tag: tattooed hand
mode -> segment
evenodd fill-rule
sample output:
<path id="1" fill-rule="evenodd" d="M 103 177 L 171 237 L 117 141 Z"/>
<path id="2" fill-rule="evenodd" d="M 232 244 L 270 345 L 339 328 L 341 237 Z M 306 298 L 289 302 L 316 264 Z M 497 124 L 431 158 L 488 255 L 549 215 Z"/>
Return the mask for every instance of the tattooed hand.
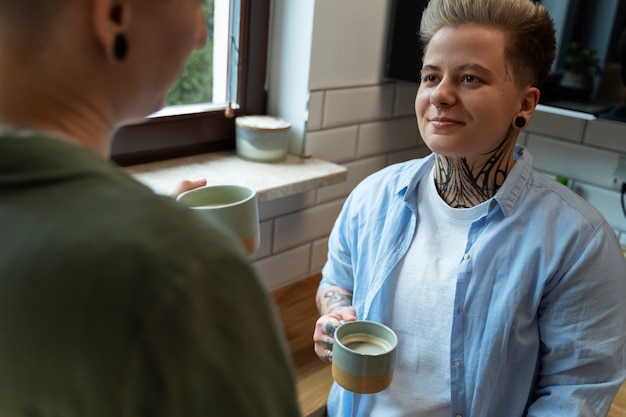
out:
<path id="1" fill-rule="evenodd" d="M 317 320 L 313 337 L 315 352 L 322 361 L 329 363 L 332 361 L 332 351 L 334 340 L 334 331 L 341 321 L 351 321 L 356 320 L 356 314 L 352 305 L 352 294 L 344 289 L 337 287 L 328 287 L 319 291 L 317 298 L 317 306 L 320 313 L 321 317 Z"/>

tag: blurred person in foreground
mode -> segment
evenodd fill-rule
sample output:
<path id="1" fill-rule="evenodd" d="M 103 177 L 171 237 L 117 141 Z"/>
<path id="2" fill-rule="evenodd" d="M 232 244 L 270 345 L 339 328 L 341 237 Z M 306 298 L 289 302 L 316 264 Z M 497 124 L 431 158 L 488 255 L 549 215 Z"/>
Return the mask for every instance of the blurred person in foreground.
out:
<path id="1" fill-rule="evenodd" d="M 626 263 L 614 232 L 600 213 L 569 189 L 532 169 L 532 154 L 515 143 L 520 132 L 530 122 L 556 51 L 553 24 L 545 8 L 527 0 L 431 0 L 422 17 L 420 32 L 425 49 L 415 107 L 420 135 L 433 153 L 424 158 L 390 166 L 364 180 L 349 196 L 330 236 L 328 259 L 317 294 L 320 316 L 314 330 L 315 351 L 322 360 L 332 362 L 333 331 L 341 320 L 365 319 L 385 323 L 398 334 L 398 357 L 391 387 L 377 394 L 353 394 L 334 384 L 328 399 L 329 416 L 426 416 L 430 417 L 605 416 L 625 376 L 626 308 Z"/>
<path id="2" fill-rule="evenodd" d="M 299 416 L 290 359 L 274 308 L 236 239 L 165 196 L 158 196 L 107 160 L 111 137 L 121 124 L 144 117 L 162 107 L 166 93 L 179 75 L 191 50 L 203 46 L 207 37 L 201 0 L 0 0 L 0 226 L 0 416 L 170 416 Z M 177 192 L 202 184 L 190 182 Z"/>

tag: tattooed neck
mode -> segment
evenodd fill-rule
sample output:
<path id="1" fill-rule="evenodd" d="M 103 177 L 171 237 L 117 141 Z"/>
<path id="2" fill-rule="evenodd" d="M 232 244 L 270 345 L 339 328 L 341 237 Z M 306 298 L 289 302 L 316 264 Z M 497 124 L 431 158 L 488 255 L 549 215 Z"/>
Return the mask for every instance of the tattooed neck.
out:
<path id="1" fill-rule="evenodd" d="M 505 140 L 498 148 L 482 158 L 476 158 L 471 162 L 464 158 L 450 158 L 436 154 L 435 177 L 435 183 L 439 194 L 450 207 L 457 208 L 466 208 L 473 207 L 493 197 L 497 192 L 504 182 L 514 164 L 513 155 L 514 141 L 511 146 L 506 146 L 509 141 Z"/>

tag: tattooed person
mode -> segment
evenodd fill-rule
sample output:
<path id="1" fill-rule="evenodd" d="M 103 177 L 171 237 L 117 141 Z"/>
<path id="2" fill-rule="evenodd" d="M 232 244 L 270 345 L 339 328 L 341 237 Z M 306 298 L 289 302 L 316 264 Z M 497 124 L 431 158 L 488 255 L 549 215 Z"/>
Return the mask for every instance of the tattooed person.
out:
<path id="1" fill-rule="evenodd" d="M 395 375 L 390 387 L 377 394 L 353 394 L 334 384 L 328 399 L 328 416 L 477 416 L 481 417 L 550 416 L 605 416 L 625 376 L 626 308 L 626 264 L 613 230 L 598 212 L 569 189 L 532 169 L 532 155 L 515 140 L 531 120 L 540 95 L 539 87 L 547 76 L 555 54 L 555 36 L 552 22 L 545 8 L 529 0 L 431 0 L 422 17 L 420 35 L 426 49 L 415 107 L 420 134 L 433 153 L 424 158 L 390 166 L 364 180 L 348 197 L 329 239 L 329 253 L 316 299 L 320 313 L 314 332 L 315 353 L 324 361 L 331 362 L 334 330 L 341 320 L 365 319 L 384 323 L 396 331 L 399 341 Z"/>

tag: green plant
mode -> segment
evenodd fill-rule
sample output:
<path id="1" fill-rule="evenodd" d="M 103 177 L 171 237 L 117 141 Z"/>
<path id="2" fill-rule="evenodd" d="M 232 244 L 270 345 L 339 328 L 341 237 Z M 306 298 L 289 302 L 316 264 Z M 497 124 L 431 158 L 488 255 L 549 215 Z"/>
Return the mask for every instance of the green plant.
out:
<path id="1" fill-rule="evenodd" d="M 573 73 L 585 75 L 596 75 L 601 74 L 602 70 L 598 62 L 598 58 L 596 56 L 596 51 L 593 49 L 581 47 L 577 42 L 570 42 L 564 50 L 566 69 Z"/>
<path id="2" fill-rule="evenodd" d="M 204 48 L 195 51 L 190 55 L 185 68 L 180 77 L 172 87 L 168 93 L 165 103 L 169 106 L 212 102 L 212 84 L 213 80 L 212 65 L 212 40 L 209 40 Z"/>
<path id="3" fill-rule="evenodd" d="M 180 77 L 172 87 L 168 93 L 166 99 L 166 105 L 170 106 L 191 104 L 206 103 L 212 102 L 213 98 L 212 83 L 213 85 L 213 32 L 214 24 L 213 20 L 214 0 L 203 0 L 203 6 L 207 27 L 207 42 L 204 48 L 192 52 Z"/>

